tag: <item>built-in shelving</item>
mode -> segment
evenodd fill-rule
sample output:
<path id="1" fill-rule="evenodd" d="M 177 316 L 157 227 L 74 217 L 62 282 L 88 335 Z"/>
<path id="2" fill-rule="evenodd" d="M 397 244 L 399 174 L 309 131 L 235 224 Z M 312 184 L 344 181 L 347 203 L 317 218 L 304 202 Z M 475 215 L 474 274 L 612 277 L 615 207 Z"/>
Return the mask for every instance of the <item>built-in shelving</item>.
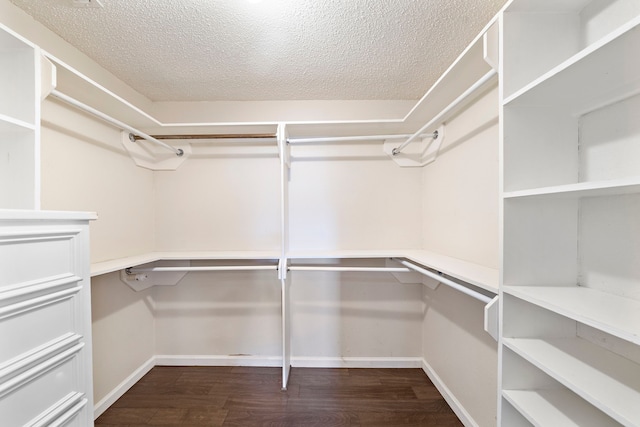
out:
<path id="1" fill-rule="evenodd" d="M 529 338 L 525 339 L 507 338 L 503 340 L 504 345 L 587 401 L 624 425 L 638 425 L 640 421 L 640 408 L 637 404 L 640 399 L 640 365 L 580 338 Z"/>
<path id="2" fill-rule="evenodd" d="M 503 12 L 502 94 L 503 220 L 501 303 L 501 407 L 499 417 L 501 427 L 561 425 L 574 426 L 640 425 L 640 366 L 638 356 L 640 341 L 640 278 L 637 273 L 638 241 L 635 232 L 640 204 L 640 168 L 637 161 L 640 126 L 633 118 L 640 112 L 640 56 L 632 54 L 640 43 L 640 0 L 560 0 L 513 0 Z"/>

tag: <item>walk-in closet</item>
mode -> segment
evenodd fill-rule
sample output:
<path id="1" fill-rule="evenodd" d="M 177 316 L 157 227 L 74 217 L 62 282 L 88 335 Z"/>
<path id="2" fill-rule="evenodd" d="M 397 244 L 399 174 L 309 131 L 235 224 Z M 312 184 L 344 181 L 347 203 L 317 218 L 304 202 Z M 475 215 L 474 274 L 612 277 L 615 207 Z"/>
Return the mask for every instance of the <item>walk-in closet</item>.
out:
<path id="1" fill-rule="evenodd" d="M 127 425 L 114 414 L 127 414 L 130 425 L 413 425 L 499 427 L 542 426 L 640 426 L 640 290 L 638 225 L 640 174 L 637 160 L 640 104 L 640 0 L 534 0 L 293 2 L 284 0 L 152 1 L 137 6 L 121 0 L 0 0 L 0 426 L 17 427 Z M 431 60 L 413 80 L 402 72 L 419 62 L 414 46 L 430 51 Z M 384 54 L 389 57 L 376 81 L 365 72 Z M 426 41 L 443 19 L 449 30 Z M 248 46 L 270 59 L 262 62 L 244 52 Z M 154 23 L 178 42 L 169 47 Z M 142 10 L 146 17 L 118 28 L 112 18 L 128 24 Z M 181 60 L 181 53 L 195 51 L 194 64 Z M 151 58 L 167 68 L 144 65 Z M 354 59 L 341 57 L 345 45 Z"/>

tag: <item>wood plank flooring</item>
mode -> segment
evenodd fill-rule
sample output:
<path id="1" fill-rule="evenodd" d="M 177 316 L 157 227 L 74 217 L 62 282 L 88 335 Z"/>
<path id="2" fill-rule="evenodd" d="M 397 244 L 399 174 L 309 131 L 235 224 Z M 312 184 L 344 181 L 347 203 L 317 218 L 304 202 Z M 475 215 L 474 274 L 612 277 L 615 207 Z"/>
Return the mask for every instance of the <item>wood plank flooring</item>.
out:
<path id="1" fill-rule="evenodd" d="M 173 426 L 240 426 L 245 427 L 262 426 L 321 427 L 356 426 L 418 426 L 461 427 L 461 423 L 421 369 L 342 369 L 292 368 L 288 390 L 281 391 L 281 368 L 221 367 L 155 367 L 96 420 L 96 426 L 104 427 Z"/>

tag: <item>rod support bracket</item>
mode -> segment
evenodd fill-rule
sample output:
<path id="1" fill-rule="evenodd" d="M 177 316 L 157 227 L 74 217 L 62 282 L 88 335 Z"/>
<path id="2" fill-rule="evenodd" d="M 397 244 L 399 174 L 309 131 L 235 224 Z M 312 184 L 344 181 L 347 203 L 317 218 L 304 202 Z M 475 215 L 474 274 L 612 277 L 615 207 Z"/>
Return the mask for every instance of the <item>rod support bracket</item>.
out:
<path id="1" fill-rule="evenodd" d="M 137 140 L 136 135 L 132 134 L 134 133 L 129 133 L 128 136 L 130 141 L 132 142 L 136 142 Z"/>

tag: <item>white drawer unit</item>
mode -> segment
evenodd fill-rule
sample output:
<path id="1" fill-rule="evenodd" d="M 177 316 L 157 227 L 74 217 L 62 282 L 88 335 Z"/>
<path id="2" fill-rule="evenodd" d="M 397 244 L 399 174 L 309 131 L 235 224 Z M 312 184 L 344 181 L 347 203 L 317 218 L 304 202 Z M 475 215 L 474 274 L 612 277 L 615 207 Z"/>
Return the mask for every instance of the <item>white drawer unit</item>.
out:
<path id="1" fill-rule="evenodd" d="M 95 218 L 94 214 L 83 213 L 0 210 L 0 418 L 2 426 L 59 426 L 66 425 L 93 426 L 92 373 L 88 221 Z"/>

